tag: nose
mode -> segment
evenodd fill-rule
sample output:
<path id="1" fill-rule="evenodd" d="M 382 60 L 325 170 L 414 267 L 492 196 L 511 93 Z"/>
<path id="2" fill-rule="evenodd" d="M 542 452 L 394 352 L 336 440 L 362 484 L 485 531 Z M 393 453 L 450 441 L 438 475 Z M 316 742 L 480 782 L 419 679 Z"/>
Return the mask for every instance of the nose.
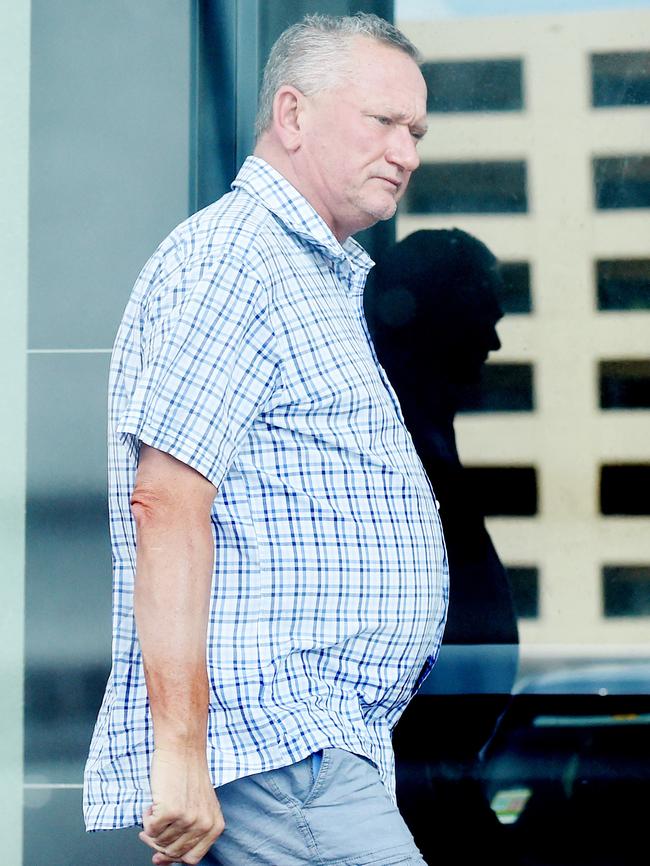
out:
<path id="1" fill-rule="evenodd" d="M 497 328 L 493 328 L 490 336 L 489 349 L 491 351 L 496 351 L 500 349 L 502 345 L 496 329 Z"/>
<path id="2" fill-rule="evenodd" d="M 393 164 L 410 173 L 416 170 L 420 163 L 420 158 L 416 148 L 416 141 L 407 126 L 397 125 L 386 154 L 386 158 L 389 163 Z"/>

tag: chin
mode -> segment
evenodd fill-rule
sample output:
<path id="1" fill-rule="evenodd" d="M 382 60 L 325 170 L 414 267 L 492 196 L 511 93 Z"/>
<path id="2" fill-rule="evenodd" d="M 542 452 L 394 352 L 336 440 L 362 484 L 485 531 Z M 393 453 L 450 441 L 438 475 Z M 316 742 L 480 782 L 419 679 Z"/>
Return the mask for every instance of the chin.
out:
<path id="1" fill-rule="evenodd" d="M 374 222 L 389 219 L 393 217 L 397 210 L 397 204 L 394 199 L 389 200 L 391 201 L 379 203 L 373 208 L 368 210 L 368 213 L 374 218 Z"/>

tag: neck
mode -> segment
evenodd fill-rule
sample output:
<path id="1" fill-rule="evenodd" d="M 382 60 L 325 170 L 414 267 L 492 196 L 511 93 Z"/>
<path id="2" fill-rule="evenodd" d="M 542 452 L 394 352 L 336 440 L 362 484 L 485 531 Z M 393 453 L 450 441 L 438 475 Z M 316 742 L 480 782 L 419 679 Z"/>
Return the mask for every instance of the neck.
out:
<path id="1" fill-rule="evenodd" d="M 300 160 L 297 152 L 289 152 L 277 142 L 270 133 L 264 133 L 256 145 L 253 154 L 265 161 L 288 181 L 305 199 L 314 209 L 330 229 L 340 244 L 344 243 L 352 233 L 343 230 L 336 223 L 332 216 L 322 204 L 320 200 L 304 177 L 304 172 L 300 170 Z"/>

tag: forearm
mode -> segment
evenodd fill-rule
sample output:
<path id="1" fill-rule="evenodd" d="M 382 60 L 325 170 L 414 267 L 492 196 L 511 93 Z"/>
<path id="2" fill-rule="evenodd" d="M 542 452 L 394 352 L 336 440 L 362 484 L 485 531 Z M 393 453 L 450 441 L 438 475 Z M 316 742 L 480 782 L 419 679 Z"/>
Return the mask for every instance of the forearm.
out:
<path id="1" fill-rule="evenodd" d="M 206 637 L 214 557 L 214 544 L 209 513 L 216 489 L 196 472 L 167 455 L 143 445 L 136 483 L 131 502 L 137 533 L 137 551 L 134 610 L 153 722 L 156 748 L 204 748 L 205 742 L 209 694 L 206 666 Z"/>
<path id="2" fill-rule="evenodd" d="M 208 681 L 206 669 L 206 635 L 214 550 L 209 520 L 205 519 L 199 524 L 183 515 L 169 521 L 149 515 L 138 522 L 137 564 L 135 594 L 135 616 L 143 657 L 147 687 L 154 727 L 156 748 L 204 746 L 208 703 Z"/>
<path id="3" fill-rule="evenodd" d="M 225 826 L 208 770 L 206 744 L 209 691 L 206 664 L 206 639 L 214 556 L 214 548 L 210 516 L 216 489 L 205 477 L 168 454 L 141 443 L 136 484 L 130 501 L 136 526 L 136 565 L 134 613 L 141 647 L 149 701 L 153 722 L 155 750 L 151 762 L 150 779 L 152 803 L 143 813 L 142 841 L 156 851 L 151 861 L 160 866 L 177 862 L 198 863 Z"/>

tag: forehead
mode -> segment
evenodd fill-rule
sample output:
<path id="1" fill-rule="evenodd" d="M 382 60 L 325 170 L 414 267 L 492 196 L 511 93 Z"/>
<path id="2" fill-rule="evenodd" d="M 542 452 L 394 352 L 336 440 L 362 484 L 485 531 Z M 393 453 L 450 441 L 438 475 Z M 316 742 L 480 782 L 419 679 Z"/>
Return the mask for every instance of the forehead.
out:
<path id="1" fill-rule="evenodd" d="M 394 105 L 396 110 L 422 117 L 426 112 L 426 85 L 417 63 L 401 49 L 363 37 L 354 37 L 349 48 L 348 75 L 344 86 L 346 90 L 354 92 L 355 96 L 365 102 L 370 102 L 378 99 Z"/>

